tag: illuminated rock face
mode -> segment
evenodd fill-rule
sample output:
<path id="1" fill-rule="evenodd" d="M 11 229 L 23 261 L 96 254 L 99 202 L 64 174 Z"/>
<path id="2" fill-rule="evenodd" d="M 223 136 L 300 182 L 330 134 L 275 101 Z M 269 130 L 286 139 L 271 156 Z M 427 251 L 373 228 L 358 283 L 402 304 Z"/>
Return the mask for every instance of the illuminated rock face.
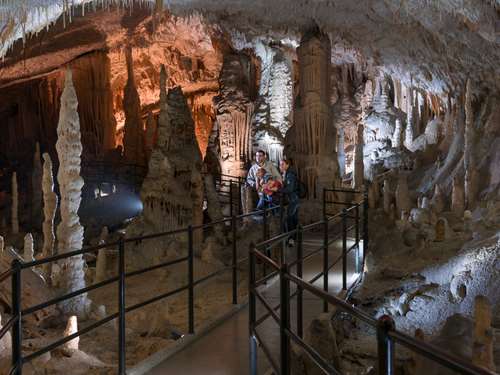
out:
<path id="1" fill-rule="evenodd" d="M 300 95 L 294 111 L 294 124 L 287 133 L 288 154 L 295 160 L 299 177 L 307 186 L 309 199 L 319 199 L 322 195 L 323 188 L 332 188 L 338 180 L 339 169 L 336 151 L 336 139 L 336 131 L 332 121 L 330 102 L 330 59 L 331 47 L 329 37 L 316 31 L 311 31 L 304 36 L 297 50 L 300 79 Z"/>
<path id="2" fill-rule="evenodd" d="M 244 77 L 244 66 L 251 63 L 246 56 L 242 54 L 232 54 L 225 57 L 220 77 L 220 94 L 214 98 L 219 134 L 220 164 L 222 173 L 234 176 L 246 176 L 246 163 L 250 161 L 252 157 L 251 128 L 251 122 L 254 106 L 250 99 L 248 77 Z"/>
<path id="3" fill-rule="evenodd" d="M 58 138 L 56 145 L 59 161 L 58 178 L 61 200 L 60 207 L 61 221 L 57 228 L 58 253 L 64 253 L 82 249 L 84 228 L 80 224 L 78 213 L 81 201 L 81 192 L 84 182 L 80 175 L 82 146 L 80 139 L 80 124 L 77 110 L 78 102 L 73 84 L 71 70 L 66 70 L 65 87 L 61 99 L 61 108 L 57 130 Z M 59 261 L 60 271 L 56 283 L 65 294 L 85 287 L 84 261 L 81 254 Z M 63 302 L 59 306 L 63 312 L 76 314 L 80 316 L 86 316 L 89 310 L 90 302 L 86 293 Z"/>

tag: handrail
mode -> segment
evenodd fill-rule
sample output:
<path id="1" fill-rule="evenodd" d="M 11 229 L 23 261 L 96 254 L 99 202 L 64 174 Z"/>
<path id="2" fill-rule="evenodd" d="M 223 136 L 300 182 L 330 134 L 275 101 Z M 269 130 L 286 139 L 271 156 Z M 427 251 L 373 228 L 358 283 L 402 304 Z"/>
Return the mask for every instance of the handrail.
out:
<path id="1" fill-rule="evenodd" d="M 56 348 L 61 345 L 110 321 L 119 318 L 119 360 L 118 373 L 125 374 L 125 314 L 142 307 L 187 290 L 189 291 L 188 305 L 189 317 L 189 332 L 194 334 L 194 306 L 193 293 L 194 287 L 232 269 L 232 298 L 233 304 L 238 304 L 237 282 L 237 268 L 243 263 L 249 261 L 249 257 L 237 259 L 236 242 L 237 220 L 250 216 L 259 215 L 264 215 L 274 209 L 281 208 L 281 205 L 275 205 L 267 209 L 258 210 L 245 214 L 237 215 L 231 210 L 231 217 L 205 224 L 163 232 L 128 238 L 121 237 L 118 241 L 105 243 L 28 262 L 14 261 L 11 268 L 0 275 L 0 283 L 11 277 L 13 295 L 12 300 L 13 317 L 0 329 L 0 339 L 10 330 L 13 329 L 13 351 L 11 373 L 17 374 L 22 371 L 22 364 Z M 23 356 L 21 350 L 21 316 L 27 315 L 77 296 L 106 286 L 117 282 L 119 293 L 119 311 L 82 329 L 75 333 L 54 342 L 47 346 L 27 355 Z M 21 270 L 89 253 L 94 253 L 118 246 L 119 275 L 108 279 L 26 308 L 21 310 L 22 287 L 21 280 Z M 194 255 L 193 246 L 193 231 L 217 226 L 231 221 L 233 248 L 231 265 L 222 268 L 196 280 L 194 279 L 193 266 Z M 184 262 L 188 263 L 189 277 L 188 284 L 153 297 L 130 306 L 125 306 L 125 282 L 126 278 Z M 184 233 L 188 234 L 188 256 L 167 261 L 134 271 L 124 272 L 125 243 L 139 243 L 145 240 L 175 235 Z M 240 183 L 240 181 L 230 181 L 229 186 Z M 262 222 L 266 227 L 266 219 Z"/>

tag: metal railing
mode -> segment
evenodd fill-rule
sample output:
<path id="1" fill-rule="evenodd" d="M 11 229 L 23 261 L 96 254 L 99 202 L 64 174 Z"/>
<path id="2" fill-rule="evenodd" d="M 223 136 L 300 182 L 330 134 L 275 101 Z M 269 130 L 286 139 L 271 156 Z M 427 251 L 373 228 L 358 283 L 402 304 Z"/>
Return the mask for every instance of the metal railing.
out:
<path id="1" fill-rule="evenodd" d="M 232 304 L 238 304 L 238 266 L 248 261 L 248 257 L 238 260 L 237 251 L 237 221 L 249 216 L 262 215 L 263 233 L 269 233 L 267 215 L 270 209 L 265 209 L 242 215 L 235 215 L 215 222 L 166 232 L 131 238 L 121 238 L 117 241 L 61 254 L 25 263 L 17 259 L 13 260 L 11 269 L 0 275 L 0 283 L 6 281 L 10 276 L 12 295 L 11 308 L 12 316 L 9 320 L 0 330 L 0 340 L 8 331 L 12 331 L 12 366 L 9 374 L 21 375 L 24 364 L 84 334 L 92 331 L 114 319 L 118 319 L 118 374 L 125 374 L 126 368 L 125 361 L 126 357 L 125 344 L 125 318 L 126 314 L 150 304 L 187 291 L 187 325 L 189 334 L 194 334 L 195 328 L 194 288 L 198 285 L 207 281 L 227 271 L 232 271 L 232 283 L 231 294 Z M 22 353 L 22 339 L 23 317 L 83 294 L 116 283 L 118 284 L 118 312 L 114 313 L 36 351 L 26 355 Z M 118 274 L 113 277 L 33 306 L 22 308 L 22 270 L 55 262 L 83 254 L 95 253 L 118 246 Z M 194 231 L 199 230 L 204 230 L 214 226 L 230 224 L 231 232 L 231 264 L 196 280 L 194 276 Z M 178 258 L 137 270 L 125 272 L 125 247 L 127 243 L 138 243 L 146 240 L 164 238 L 187 233 L 187 255 Z M 166 268 L 176 264 L 186 264 L 188 280 L 186 285 L 168 291 L 150 298 L 142 302 L 127 306 L 125 301 L 126 293 L 125 283 L 126 279 L 155 270 Z"/>
<path id="2" fill-rule="evenodd" d="M 424 357 L 460 374 L 473 375 L 496 375 L 492 371 L 476 366 L 469 362 L 446 352 L 440 348 L 412 337 L 396 330 L 394 320 L 386 314 L 377 319 L 328 292 L 328 272 L 338 260 L 329 265 L 328 258 L 330 223 L 340 217 L 340 235 L 342 239 L 342 289 L 347 289 L 346 280 L 346 270 L 347 252 L 351 250 L 346 247 L 346 238 L 349 227 L 345 224 L 354 211 L 356 240 L 359 244 L 359 231 L 363 226 L 363 249 L 367 250 L 368 240 L 368 209 L 366 193 L 362 201 L 353 203 L 339 201 L 329 202 L 324 199 L 324 212 L 328 203 L 349 206 L 333 216 L 324 216 L 323 220 L 287 233 L 283 233 L 260 243 L 250 248 L 249 305 L 250 374 L 257 375 L 257 350 L 258 344 L 270 363 L 275 374 L 291 375 L 291 344 L 292 340 L 325 374 L 342 374 L 333 364 L 324 358 L 310 345 L 304 341 L 303 330 L 303 292 L 307 291 L 323 301 L 323 311 L 328 311 L 328 305 L 332 305 L 353 317 L 367 324 L 376 330 L 377 339 L 378 375 L 395 375 L 395 358 L 396 343 Z M 278 324 L 280 338 L 279 345 L 280 353 L 278 362 L 273 358 L 270 347 L 266 345 L 256 328 L 270 317 Z M 297 237 L 296 258 L 292 261 L 287 260 L 286 251 L 280 251 L 279 260 L 272 259 L 267 248 L 293 235 Z M 270 278 L 279 275 L 280 301 L 278 305 L 272 306 L 257 288 Z M 323 249 L 323 271 L 309 281 L 303 279 L 302 268 L 305 261 Z M 314 228 L 323 228 L 323 246 L 304 255 L 303 250 L 303 233 Z M 257 280 L 256 264 L 257 260 L 271 267 L 271 273 Z M 291 299 L 296 297 L 296 332 L 293 331 L 291 321 Z M 257 317 L 257 299 L 266 311 L 262 317 Z M 346 192 L 356 194 L 361 192 L 341 190 L 324 191 L 323 198 L 330 192 Z M 313 285 L 321 276 L 324 280 L 323 289 Z M 363 207 L 363 224 L 360 224 L 359 215 L 359 206 Z M 291 294 L 291 284 L 296 285 L 296 291 Z M 362 274 L 362 265 L 355 269 Z"/>

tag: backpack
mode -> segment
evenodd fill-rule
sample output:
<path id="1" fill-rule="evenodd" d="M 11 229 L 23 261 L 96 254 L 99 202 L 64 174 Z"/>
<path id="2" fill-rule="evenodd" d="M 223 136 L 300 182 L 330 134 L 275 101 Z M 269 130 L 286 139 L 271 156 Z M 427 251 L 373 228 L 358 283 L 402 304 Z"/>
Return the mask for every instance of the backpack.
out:
<path id="1" fill-rule="evenodd" d="M 299 180 L 298 179 L 297 193 L 300 199 L 302 199 L 306 198 L 307 194 L 307 185 L 303 182 Z"/>

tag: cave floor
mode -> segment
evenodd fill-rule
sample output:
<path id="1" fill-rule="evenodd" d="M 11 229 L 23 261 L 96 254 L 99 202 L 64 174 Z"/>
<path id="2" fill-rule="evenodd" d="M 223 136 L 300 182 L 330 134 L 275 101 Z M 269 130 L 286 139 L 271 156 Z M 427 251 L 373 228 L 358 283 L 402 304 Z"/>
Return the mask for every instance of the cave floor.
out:
<path id="1" fill-rule="evenodd" d="M 249 350 L 248 317 L 249 310 L 248 306 L 243 309 L 196 341 L 166 360 L 148 373 L 152 375 L 169 374 L 211 375 L 249 374 Z M 278 324 L 270 317 L 259 326 L 258 331 L 262 339 L 270 349 L 275 362 L 279 364 L 279 333 Z M 304 335 L 310 322 L 322 312 L 322 301 L 305 291 L 303 297 Z M 303 276 L 305 280 L 310 280 L 322 270 L 322 251 L 304 262 Z M 339 261 L 329 272 L 329 289 L 331 293 L 338 293 L 342 287 L 342 265 Z M 279 302 L 279 281 L 276 276 L 268 284 L 262 292 L 269 304 L 275 307 Z M 317 248 L 322 242 L 321 233 L 304 236 L 304 255 Z M 270 365 L 263 351 L 259 347 L 258 358 L 258 373 L 263 375 Z M 348 263 L 348 285 L 355 281 L 357 276 L 354 272 L 354 251 L 349 254 Z M 329 255 L 330 262 L 340 256 L 342 243 L 338 241 L 330 246 Z M 296 299 L 292 299 L 291 306 L 291 321 L 294 332 L 296 332 Z M 265 308 L 257 300 L 257 318 L 265 314 Z M 316 287 L 323 287 L 323 277 L 314 282 Z M 354 241 L 348 240 L 348 247 L 352 245 Z M 291 294 L 296 289 L 291 287 Z"/>

